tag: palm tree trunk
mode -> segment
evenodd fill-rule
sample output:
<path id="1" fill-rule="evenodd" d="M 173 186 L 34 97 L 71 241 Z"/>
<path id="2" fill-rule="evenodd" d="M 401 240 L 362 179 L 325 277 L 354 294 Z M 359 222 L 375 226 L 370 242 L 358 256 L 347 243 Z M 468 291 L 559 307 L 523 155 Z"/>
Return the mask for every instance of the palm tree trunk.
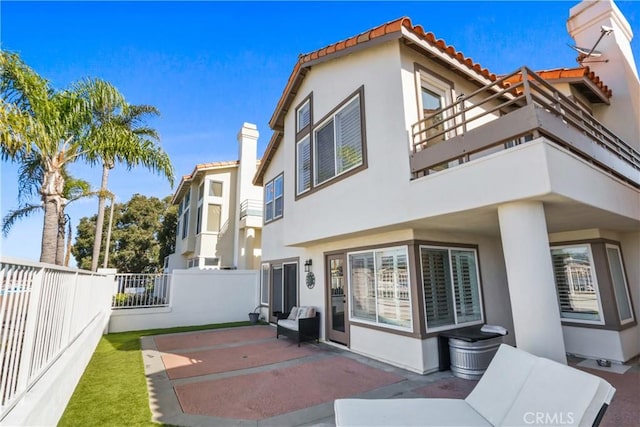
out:
<path id="1" fill-rule="evenodd" d="M 40 261 L 53 264 L 56 262 L 59 228 L 59 221 L 60 215 L 66 200 L 63 196 L 64 178 L 61 173 L 60 167 L 56 161 L 48 165 L 44 173 L 43 182 L 40 192 L 42 198 L 44 210 L 44 220 L 41 247 L 41 254 Z"/>
<path id="2" fill-rule="evenodd" d="M 64 208 L 61 204 L 58 214 L 58 226 L 57 230 L 56 253 L 56 258 L 55 263 L 58 265 L 64 265 L 65 234 L 66 219 L 64 212 Z"/>
<path id="3" fill-rule="evenodd" d="M 55 196 L 43 197 L 44 211 L 44 220 L 42 236 L 41 251 L 40 261 L 46 263 L 55 264 L 57 243 L 58 225 L 58 203 Z"/>
<path id="4" fill-rule="evenodd" d="M 67 267 L 69 266 L 70 259 L 72 248 L 72 232 L 71 221 L 69 221 L 68 224 L 67 236 L 66 251 L 65 255 L 64 266 Z"/>
<path id="5" fill-rule="evenodd" d="M 94 240 L 91 269 L 92 271 L 96 271 L 98 266 L 102 239 L 102 235 L 104 223 L 104 217 L 107 193 L 107 185 L 109 172 L 111 168 L 110 165 L 105 162 L 103 165 L 103 171 L 102 175 L 101 186 L 98 197 L 99 201 L 95 235 Z"/>

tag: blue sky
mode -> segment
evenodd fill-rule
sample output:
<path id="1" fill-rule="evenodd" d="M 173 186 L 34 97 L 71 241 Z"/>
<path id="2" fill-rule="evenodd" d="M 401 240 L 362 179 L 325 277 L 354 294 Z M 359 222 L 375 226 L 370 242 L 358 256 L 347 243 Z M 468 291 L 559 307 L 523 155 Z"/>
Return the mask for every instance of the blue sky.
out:
<path id="1" fill-rule="evenodd" d="M 24 2 L 2 1 L 0 5 L 0 37 L 2 49 L 19 52 L 25 62 L 60 90 L 85 77 L 98 77 L 111 82 L 134 104 L 152 104 L 161 111 L 161 117 L 149 122 L 160 132 L 162 145 L 172 159 L 178 177 L 190 173 L 196 163 L 237 159 L 236 135 L 244 121 L 257 124 L 260 134 L 258 149 L 261 155 L 271 136 L 268 122 L 299 54 L 312 51 L 402 16 L 407 16 L 496 74 L 507 73 L 523 65 L 536 69 L 576 66 L 576 53 L 566 45 L 573 43 L 566 30 L 566 20 L 575 1 L 495 2 L 479 1 L 341 2 Z M 120 165 L 112 171 L 109 186 L 119 201 L 127 201 L 133 193 L 162 197 L 173 193 L 167 182 L 143 169 L 128 170 Z M 16 225 L 7 238 L 1 238 L 1 255 L 37 260 L 39 256 L 42 215 L 35 216 Z M 2 216 L 17 205 L 16 165 L 2 162 L 0 207 Z M 617 5 L 626 16 L 636 37 L 631 43 L 637 61 L 640 55 L 640 2 L 618 0 Z M 67 208 L 75 227 L 81 217 L 96 214 L 97 199 L 74 202 Z M 71 168 L 73 174 L 99 186 L 101 168 L 76 165 Z"/>

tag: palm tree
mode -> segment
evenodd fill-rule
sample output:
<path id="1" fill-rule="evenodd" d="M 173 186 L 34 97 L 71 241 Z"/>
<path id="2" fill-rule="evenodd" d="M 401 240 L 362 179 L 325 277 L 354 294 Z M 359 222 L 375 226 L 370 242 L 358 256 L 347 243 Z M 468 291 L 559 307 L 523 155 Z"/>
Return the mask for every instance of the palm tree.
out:
<path id="1" fill-rule="evenodd" d="M 36 153 L 26 155 L 19 169 L 18 184 L 18 196 L 19 208 L 9 211 L 7 215 L 3 218 L 1 227 L 3 236 L 7 236 L 13 226 L 17 221 L 43 209 L 42 203 L 32 203 L 31 198 L 39 192 L 43 177 L 43 163 Z M 61 171 L 64 178 L 63 195 L 67 202 L 59 212 L 58 225 L 58 237 L 56 247 L 56 264 L 63 265 L 68 265 L 68 257 L 65 257 L 65 238 L 66 240 L 66 252 L 68 252 L 71 241 L 71 225 L 69 216 L 63 210 L 69 203 L 85 197 L 92 196 L 96 193 L 91 192 L 89 182 L 74 178 L 68 174 L 64 166 Z M 68 226 L 69 232 L 65 231 Z"/>
<path id="2" fill-rule="evenodd" d="M 60 257 L 57 258 L 60 233 L 60 222 L 64 215 L 64 207 L 68 201 L 64 191 L 65 185 L 64 166 L 83 157 L 86 153 L 83 144 L 82 132 L 91 117 L 86 101 L 73 91 L 55 91 L 48 82 L 23 62 L 17 54 L 6 51 L 0 51 L 0 93 L 2 97 L 0 101 L 0 157 L 4 160 L 10 160 L 25 164 L 29 163 L 31 156 L 36 156 L 41 163 L 42 171 L 38 190 L 44 211 L 44 222 L 43 226 L 40 261 L 48 263 L 62 263 Z"/>
<path id="3" fill-rule="evenodd" d="M 92 122 L 88 135 L 88 150 L 87 157 L 90 163 L 102 163 L 102 174 L 101 185 L 98 195 L 98 209 L 91 270 L 95 271 L 98 266 L 103 231 L 106 200 L 110 195 L 108 188 L 108 175 L 117 163 L 123 163 L 130 169 L 135 166 L 141 165 L 166 177 L 173 186 L 174 177 L 173 168 L 169 157 L 158 144 L 159 138 L 157 131 L 146 125 L 147 118 L 159 115 L 159 111 L 154 107 L 147 105 L 129 105 L 121 94 L 109 83 L 99 79 L 81 81 L 75 88 L 91 104 Z"/>

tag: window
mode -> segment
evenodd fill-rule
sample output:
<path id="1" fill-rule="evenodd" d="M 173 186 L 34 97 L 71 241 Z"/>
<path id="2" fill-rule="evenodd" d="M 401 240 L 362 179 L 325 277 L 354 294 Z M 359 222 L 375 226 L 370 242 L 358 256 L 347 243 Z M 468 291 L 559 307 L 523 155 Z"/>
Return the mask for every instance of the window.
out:
<path id="1" fill-rule="evenodd" d="M 187 192 L 183 200 L 183 204 L 182 227 L 182 239 L 186 238 L 188 233 L 190 205 L 190 192 Z"/>
<path id="2" fill-rule="evenodd" d="M 425 120 L 422 125 L 421 130 L 425 131 L 424 135 L 427 145 L 432 145 L 443 141 L 447 139 L 447 126 L 446 117 L 443 112 L 438 113 L 438 111 L 452 104 L 451 93 L 453 87 L 453 83 L 424 69 L 419 69 L 418 75 L 420 91 L 419 97 L 420 105 L 420 118 Z"/>
<path id="3" fill-rule="evenodd" d="M 199 185 L 198 194 L 198 199 L 199 201 L 203 199 L 204 193 L 204 182 L 203 182 Z"/>
<path id="4" fill-rule="evenodd" d="M 351 297 L 350 319 L 392 328 L 412 331 L 412 322 L 411 303 L 407 251 L 406 247 L 396 247 L 348 254 L 349 266 L 349 293 Z"/>
<path id="5" fill-rule="evenodd" d="M 576 322 L 604 324 L 598 289 L 591 248 L 589 244 L 572 245 L 552 247 L 551 254 L 554 276 L 560 308 L 560 315 L 562 319 L 569 319 Z"/>
<path id="6" fill-rule="evenodd" d="M 297 143 L 297 185 L 297 194 L 302 194 L 311 188 L 311 152 L 310 137 L 307 136 Z"/>
<path id="7" fill-rule="evenodd" d="M 202 220 L 203 211 L 202 208 L 202 204 L 199 204 L 197 208 L 196 229 L 196 234 L 200 234 L 201 230 Z"/>
<path id="8" fill-rule="evenodd" d="M 629 291 L 620 250 L 618 246 L 610 244 L 605 244 L 608 263 L 616 301 L 618 310 L 619 318 L 621 324 L 625 324 L 634 320 L 633 312 L 629 295 Z"/>
<path id="9" fill-rule="evenodd" d="M 299 132 L 309 125 L 311 120 L 311 105 L 309 99 L 304 102 L 302 106 L 297 109 L 296 120 L 296 131 Z"/>
<path id="10" fill-rule="evenodd" d="M 207 267 L 215 267 L 219 266 L 219 258 L 215 257 L 208 257 L 204 258 L 204 266 Z"/>
<path id="11" fill-rule="evenodd" d="M 467 325 L 481 323 L 483 319 L 477 257 L 476 251 L 472 249 L 449 247 L 436 247 L 420 246 L 420 254 L 425 310 L 428 331 L 448 329 L 460 325 Z"/>
<path id="12" fill-rule="evenodd" d="M 269 303 L 269 278 L 270 268 L 269 270 L 270 265 L 267 263 L 261 265 L 261 304 L 268 305 Z"/>
<path id="13" fill-rule="evenodd" d="M 283 215 L 283 173 L 278 176 L 265 185 L 264 207 L 264 219 L 265 223 L 281 218 Z"/>
<path id="14" fill-rule="evenodd" d="M 363 144 L 360 108 L 360 96 L 357 95 L 327 120 L 318 126 L 314 131 L 315 185 L 321 184 L 354 168 L 363 164 Z"/>
<path id="15" fill-rule="evenodd" d="M 221 214 L 221 205 L 213 204 L 208 204 L 207 215 L 207 232 L 220 232 Z"/>
<path id="16" fill-rule="evenodd" d="M 209 196 L 214 197 L 222 197 L 223 184 L 222 182 L 214 181 L 210 181 L 209 186 Z"/>

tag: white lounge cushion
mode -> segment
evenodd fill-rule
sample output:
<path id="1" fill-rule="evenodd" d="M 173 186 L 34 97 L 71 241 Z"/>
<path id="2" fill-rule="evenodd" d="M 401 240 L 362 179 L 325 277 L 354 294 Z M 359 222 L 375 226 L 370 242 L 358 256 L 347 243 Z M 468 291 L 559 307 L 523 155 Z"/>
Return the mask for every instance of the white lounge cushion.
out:
<path id="1" fill-rule="evenodd" d="M 353 426 L 369 427 L 396 426 L 423 426 L 427 425 L 434 426 L 491 426 L 487 421 L 464 401 L 459 399 L 434 399 L 416 398 L 412 399 L 339 399 L 335 401 L 334 406 L 336 426 L 340 427 Z"/>
<path id="2" fill-rule="evenodd" d="M 291 330 L 298 331 L 298 321 L 296 320 L 282 319 L 278 321 L 278 325 L 286 328 Z"/>
<path id="3" fill-rule="evenodd" d="M 600 385 L 601 379 L 597 377 L 544 358 L 539 358 L 522 388 L 515 398 L 509 411 L 501 424 L 507 426 L 519 426 L 532 423 L 550 425 L 576 426 L 583 425 L 591 426 L 598 411 L 602 405 L 602 401 L 596 403 L 597 409 L 591 420 L 582 421 L 591 405 Z M 534 420 L 537 415 L 539 420 Z"/>
<path id="4" fill-rule="evenodd" d="M 473 390 L 465 400 L 470 405 L 493 425 L 500 425 L 510 408 L 514 398 L 518 394 L 537 361 L 538 357 L 505 344 L 501 344 L 490 364 L 480 380 Z"/>
<path id="5" fill-rule="evenodd" d="M 292 320 L 296 320 L 297 318 L 298 311 L 298 307 L 294 306 L 295 307 L 292 307 L 287 319 Z"/>

